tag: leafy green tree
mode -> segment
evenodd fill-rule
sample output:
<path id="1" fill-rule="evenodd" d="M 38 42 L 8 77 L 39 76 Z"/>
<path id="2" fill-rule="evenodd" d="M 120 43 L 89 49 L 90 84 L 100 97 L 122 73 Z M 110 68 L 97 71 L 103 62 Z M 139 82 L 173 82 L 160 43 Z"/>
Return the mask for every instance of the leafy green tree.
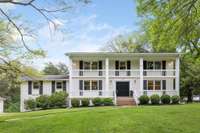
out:
<path id="1" fill-rule="evenodd" d="M 65 75 L 63 74 L 67 75 L 68 73 L 68 68 L 65 64 L 61 63 L 60 63 L 57 65 L 56 65 L 51 62 L 49 62 L 49 64 L 48 62 L 43 70 L 43 73 L 49 75 Z"/>
<path id="2" fill-rule="evenodd" d="M 150 50 L 147 44 L 146 45 L 146 41 L 144 37 L 144 36 L 141 35 L 137 33 L 136 33 L 126 36 L 119 35 L 109 42 L 108 43 L 106 46 L 102 48 L 103 51 L 118 52 L 127 52 L 138 53 L 142 52 L 142 53 L 147 52 L 151 51 Z"/>
<path id="3" fill-rule="evenodd" d="M 170 1 L 164 0 L 137 0 L 137 9 L 138 13 L 142 18 L 143 26 L 142 24 L 145 33 L 148 39 L 149 44 L 152 45 L 153 48 L 155 52 L 169 52 L 180 51 L 185 52 L 189 51 L 193 53 L 198 56 L 200 55 L 200 27 L 199 23 L 200 11 L 200 1 L 198 0 L 168 0 Z"/>

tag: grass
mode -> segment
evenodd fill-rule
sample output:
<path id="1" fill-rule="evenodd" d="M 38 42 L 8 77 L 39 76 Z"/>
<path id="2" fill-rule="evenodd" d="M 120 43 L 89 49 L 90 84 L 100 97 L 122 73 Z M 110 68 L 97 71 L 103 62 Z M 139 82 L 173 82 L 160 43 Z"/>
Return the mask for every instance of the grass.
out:
<path id="1" fill-rule="evenodd" d="M 0 115 L 0 132 L 3 133 L 28 133 L 26 132 L 33 133 L 37 132 L 40 133 L 53 133 L 51 132 L 60 133 L 123 133 L 196 133 L 200 132 L 200 104 L 189 104 L 187 105 L 179 105 L 157 106 L 150 106 L 128 107 L 106 107 L 86 108 L 64 109 L 59 109 L 39 111 L 22 113 L 9 113 Z"/>

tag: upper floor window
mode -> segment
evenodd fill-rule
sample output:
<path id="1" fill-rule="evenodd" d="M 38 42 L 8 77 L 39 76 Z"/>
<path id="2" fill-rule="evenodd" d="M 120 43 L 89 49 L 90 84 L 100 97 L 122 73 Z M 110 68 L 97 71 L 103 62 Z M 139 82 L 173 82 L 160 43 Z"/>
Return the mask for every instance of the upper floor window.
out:
<path id="1" fill-rule="evenodd" d="M 119 68 L 122 70 L 126 69 L 126 62 L 124 61 L 120 61 L 119 64 Z"/>
<path id="2" fill-rule="evenodd" d="M 144 64 L 144 69 L 161 69 L 162 63 L 161 61 L 145 61 Z"/>
<path id="3" fill-rule="evenodd" d="M 39 89 L 40 84 L 38 83 L 40 82 L 33 82 L 33 89 Z"/>
<path id="4" fill-rule="evenodd" d="M 84 61 L 83 66 L 84 64 L 83 68 L 86 69 L 98 69 L 98 62 L 95 61 L 91 62 L 88 61 Z"/>

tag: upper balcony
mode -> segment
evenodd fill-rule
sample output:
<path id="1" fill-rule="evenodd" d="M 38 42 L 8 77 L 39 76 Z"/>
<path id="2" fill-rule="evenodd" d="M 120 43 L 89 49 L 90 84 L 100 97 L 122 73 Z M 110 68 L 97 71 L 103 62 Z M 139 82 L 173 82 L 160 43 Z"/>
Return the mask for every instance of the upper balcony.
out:
<path id="1" fill-rule="evenodd" d="M 72 70 L 72 76 L 75 77 L 105 77 L 106 75 L 106 71 L 105 69 L 99 70 L 85 70 L 75 69 L 77 70 Z M 147 69 L 149 70 L 143 70 L 143 76 L 146 77 L 171 77 L 175 76 L 175 71 L 177 70 L 173 69 L 165 69 L 155 70 L 151 70 Z M 108 71 L 109 77 L 139 77 L 140 75 L 140 71 L 139 69 L 127 70 L 121 70 L 113 69 L 109 69 Z"/>

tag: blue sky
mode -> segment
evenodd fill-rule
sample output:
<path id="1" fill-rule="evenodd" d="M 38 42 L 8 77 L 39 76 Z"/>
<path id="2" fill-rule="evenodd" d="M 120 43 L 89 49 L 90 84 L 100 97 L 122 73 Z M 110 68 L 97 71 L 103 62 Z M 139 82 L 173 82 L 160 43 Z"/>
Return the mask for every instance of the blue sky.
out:
<path id="1" fill-rule="evenodd" d="M 99 49 L 105 46 L 107 42 L 111 40 L 115 37 L 119 35 L 127 34 L 137 30 L 138 26 L 137 27 L 138 20 L 139 22 L 136 12 L 135 4 L 134 0 L 92 0 L 92 3 L 85 5 L 80 5 L 67 13 L 57 14 L 58 18 L 52 19 L 58 23 L 58 30 L 52 30 L 50 32 L 48 23 L 38 14 L 34 12 L 29 8 L 23 8 L 18 6 L 13 8 L 16 14 L 22 14 L 22 18 L 28 21 L 28 24 L 37 28 L 33 29 L 36 31 L 36 39 L 30 43 L 31 47 L 40 47 L 47 52 L 47 57 L 45 58 L 34 60 L 34 66 L 41 69 L 44 65 L 43 64 L 50 61 L 54 63 L 62 62 L 68 64 L 67 57 L 63 54 L 67 52 L 80 51 L 99 51 Z"/>

